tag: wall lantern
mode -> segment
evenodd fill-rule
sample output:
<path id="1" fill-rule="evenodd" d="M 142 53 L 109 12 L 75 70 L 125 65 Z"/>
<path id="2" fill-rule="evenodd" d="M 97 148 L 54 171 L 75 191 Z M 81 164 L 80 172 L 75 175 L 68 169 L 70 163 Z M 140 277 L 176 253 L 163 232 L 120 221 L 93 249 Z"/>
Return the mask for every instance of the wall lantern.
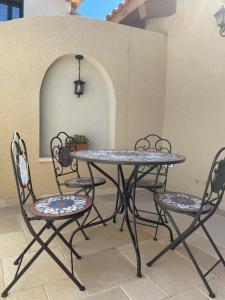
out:
<path id="1" fill-rule="evenodd" d="M 217 24 L 220 28 L 220 35 L 224 37 L 225 37 L 225 9 L 223 5 L 222 7 L 219 11 L 214 14 L 215 18 L 216 18 Z"/>
<path id="2" fill-rule="evenodd" d="M 82 61 L 84 57 L 81 55 L 76 55 L 75 57 L 79 62 L 79 79 L 75 81 L 74 80 L 75 88 L 74 93 L 75 91 L 75 93 L 78 97 L 79 99 L 80 95 L 82 95 L 84 91 L 84 88 L 85 82 L 80 79 L 80 73 L 81 59 Z"/>

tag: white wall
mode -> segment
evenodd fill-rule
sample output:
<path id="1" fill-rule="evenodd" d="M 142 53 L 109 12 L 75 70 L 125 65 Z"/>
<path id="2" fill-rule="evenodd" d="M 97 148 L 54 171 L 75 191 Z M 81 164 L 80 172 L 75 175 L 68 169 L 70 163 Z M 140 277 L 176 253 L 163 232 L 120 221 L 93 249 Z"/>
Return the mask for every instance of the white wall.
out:
<path id="1" fill-rule="evenodd" d="M 64 0 L 24 0 L 24 17 L 40 16 L 57 15 L 69 15 L 71 9 L 70 4 L 68 1 Z"/>
<path id="2" fill-rule="evenodd" d="M 107 85 L 105 79 L 96 67 L 96 66 L 89 62 L 86 56 L 81 63 L 81 79 L 86 82 L 85 87 L 84 94 L 78 98 L 74 93 L 74 80 L 78 80 L 78 70 L 79 66 L 74 54 L 70 54 L 57 59 L 49 68 L 44 78 L 41 89 L 40 98 L 40 157 L 50 157 L 49 145 L 52 137 L 56 135 L 59 131 L 65 131 L 72 135 L 75 134 L 83 134 L 87 136 L 90 142 L 90 148 L 110 148 L 115 147 L 113 143 L 115 136 L 115 99 L 112 91 Z M 114 130 L 111 131 L 110 124 L 114 124 Z"/>

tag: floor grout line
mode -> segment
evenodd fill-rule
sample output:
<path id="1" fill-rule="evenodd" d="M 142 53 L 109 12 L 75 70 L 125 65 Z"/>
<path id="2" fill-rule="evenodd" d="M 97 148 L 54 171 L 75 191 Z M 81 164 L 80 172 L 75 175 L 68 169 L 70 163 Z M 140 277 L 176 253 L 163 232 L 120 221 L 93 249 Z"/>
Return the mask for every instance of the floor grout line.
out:
<path id="1" fill-rule="evenodd" d="M 45 284 L 43 284 L 43 288 L 47 296 L 48 300 L 51 300 L 47 290 L 45 286 Z"/>

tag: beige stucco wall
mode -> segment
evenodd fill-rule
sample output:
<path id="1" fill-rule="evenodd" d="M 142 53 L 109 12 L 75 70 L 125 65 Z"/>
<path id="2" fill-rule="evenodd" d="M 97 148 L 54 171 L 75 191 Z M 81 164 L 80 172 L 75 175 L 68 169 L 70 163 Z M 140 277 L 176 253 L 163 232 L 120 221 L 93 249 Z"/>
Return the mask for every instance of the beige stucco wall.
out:
<path id="1" fill-rule="evenodd" d="M 9 147 L 13 132 L 16 128 L 26 138 L 35 189 L 40 193 L 51 193 L 56 191 L 51 162 L 43 163 L 39 161 L 39 117 L 40 101 L 39 97 L 42 80 L 49 66 L 59 57 L 66 54 L 81 53 L 85 56 L 97 61 L 112 83 L 115 93 L 116 104 L 115 127 L 115 148 L 122 148 L 131 147 L 136 139 L 141 135 L 151 132 L 161 133 L 163 121 L 166 56 L 166 39 L 163 35 L 111 23 L 74 16 L 66 17 L 46 17 L 26 18 L 0 24 L 0 64 L 1 68 L 0 75 L 0 102 L 1 107 L 0 132 L 0 163 L 1 167 L 0 178 L 0 198 L 14 196 L 16 193 L 9 152 Z"/>
<path id="2" fill-rule="evenodd" d="M 70 2 L 69 2 L 65 0 L 24 0 L 24 17 L 40 16 L 61 15 L 69 15 L 71 7 Z"/>
<path id="3" fill-rule="evenodd" d="M 201 195 L 212 159 L 216 151 L 221 147 L 225 145 L 225 96 L 224 90 L 225 70 L 224 65 L 225 43 L 225 39 L 219 35 L 219 29 L 216 25 L 216 21 L 213 15 L 218 11 L 222 4 L 222 1 L 212 0 L 177 0 L 177 12 L 174 16 L 167 19 L 159 26 L 159 20 L 150 20 L 147 25 L 149 29 L 160 31 L 168 31 L 167 74 L 165 110 L 164 127 L 163 132 L 164 136 L 171 139 L 175 151 L 185 155 L 187 159 L 185 163 L 173 169 L 169 180 L 169 185 L 170 189 L 184 190 L 188 192 L 194 192 Z"/>

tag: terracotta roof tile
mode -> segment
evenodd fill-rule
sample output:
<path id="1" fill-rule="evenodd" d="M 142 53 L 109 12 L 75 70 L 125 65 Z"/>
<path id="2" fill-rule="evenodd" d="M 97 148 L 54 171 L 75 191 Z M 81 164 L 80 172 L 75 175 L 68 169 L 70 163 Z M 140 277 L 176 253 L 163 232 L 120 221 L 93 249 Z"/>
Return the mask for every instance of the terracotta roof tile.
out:
<path id="1" fill-rule="evenodd" d="M 114 9 L 113 9 L 111 13 L 110 13 L 106 16 L 106 20 L 108 20 L 108 21 L 112 19 L 117 13 L 121 11 L 121 9 L 122 9 L 129 3 L 133 1 L 134 0 L 126 0 L 122 2 L 118 5 L 118 7 Z"/>

